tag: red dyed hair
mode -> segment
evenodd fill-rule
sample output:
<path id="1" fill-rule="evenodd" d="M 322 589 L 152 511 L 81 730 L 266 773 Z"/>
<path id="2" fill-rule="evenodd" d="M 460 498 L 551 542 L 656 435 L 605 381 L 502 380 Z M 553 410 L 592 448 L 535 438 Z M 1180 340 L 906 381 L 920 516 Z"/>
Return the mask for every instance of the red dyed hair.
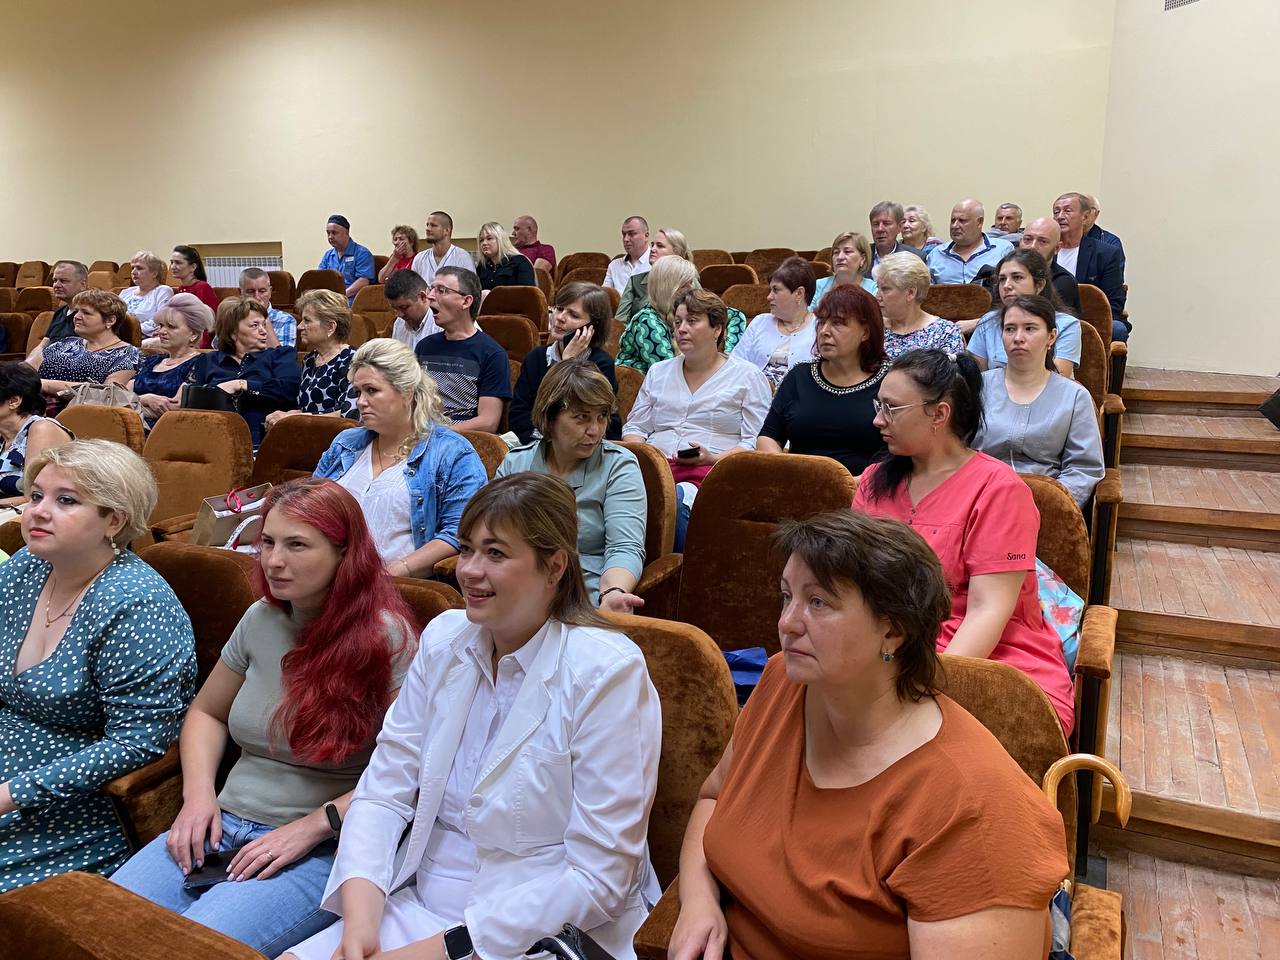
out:
<path id="1" fill-rule="evenodd" d="M 886 359 L 884 343 L 884 326 L 881 308 L 877 300 L 861 286 L 850 284 L 833 286 L 826 292 L 814 313 L 816 320 L 834 320 L 855 321 L 867 329 L 867 336 L 859 348 L 859 360 L 862 370 L 871 373 L 878 371 Z"/>
<path id="2" fill-rule="evenodd" d="M 343 553 L 320 615 L 298 630 L 297 644 L 282 660 L 283 697 L 269 725 L 274 735 L 286 740 L 295 756 L 308 763 L 340 764 L 365 745 L 379 726 L 390 701 L 393 658 L 403 651 L 390 649 L 387 642 L 387 619 L 403 621 L 408 630 L 414 619 L 383 564 L 370 535 L 360 506 L 350 493 L 332 480 L 301 478 L 273 488 L 268 495 L 263 519 L 275 508 L 284 511 L 291 519 L 311 526 Z M 291 605 L 272 596 L 260 563 L 254 570 L 254 584 L 268 603 L 287 611 Z"/>

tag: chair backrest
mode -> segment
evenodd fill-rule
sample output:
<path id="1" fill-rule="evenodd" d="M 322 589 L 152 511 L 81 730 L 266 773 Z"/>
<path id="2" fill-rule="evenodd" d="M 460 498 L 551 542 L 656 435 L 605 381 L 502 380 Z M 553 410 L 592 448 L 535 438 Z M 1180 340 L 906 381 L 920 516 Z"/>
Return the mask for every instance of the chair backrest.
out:
<path id="1" fill-rule="evenodd" d="M 16 518 L 0 523 L 0 550 L 11 556 L 26 545 L 21 530 L 20 520 Z"/>
<path id="2" fill-rule="evenodd" d="M 602 285 L 607 272 L 607 268 L 588 266 L 576 268 L 565 273 L 560 282 L 561 286 L 571 283 L 579 282 Z"/>
<path id="3" fill-rule="evenodd" d="M 751 251 L 732 251 L 731 256 L 734 263 L 744 264 Z"/>
<path id="4" fill-rule="evenodd" d="M 753 267 L 743 264 L 730 264 L 718 263 L 699 269 L 699 281 L 702 287 L 722 297 L 729 288 L 736 285 L 757 285 L 759 280 Z"/>
<path id="5" fill-rule="evenodd" d="M 395 319 L 395 313 L 386 299 L 383 284 L 373 284 L 359 290 L 352 304 L 352 312 L 360 314 L 374 326 L 374 336 L 385 336 L 384 330 L 388 332 Z"/>
<path id="6" fill-rule="evenodd" d="M 677 506 L 675 485 L 670 465 L 666 459 L 657 449 L 646 443 L 630 441 L 619 441 L 620 445 L 625 447 L 637 457 L 645 487 L 647 506 L 645 545 L 645 564 L 653 563 L 660 557 L 673 552 Z"/>
<path id="7" fill-rule="evenodd" d="M 351 317 L 350 330 L 348 337 L 348 345 L 357 348 L 369 340 L 379 336 L 378 328 L 373 320 L 360 313 L 353 313 Z M 300 354 L 306 349 L 299 344 Z"/>
<path id="8" fill-rule="evenodd" d="M 827 263 L 819 261 L 809 261 L 809 264 L 814 273 L 816 279 L 820 279 L 832 276 L 833 272 L 831 265 Z"/>
<path id="9" fill-rule="evenodd" d="M 829 246 L 817 249 L 812 260 L 815 262 L 820 262 L 828 265 L 832 265 L 832 248 Z"/>
<path id="10" fill-rule="evenodd" d="M 16 312 L 1 312 L 0 317 L 0 328 L 4 329 L 7 346 L 6 351 L 13 353 L 23 353 L 28 341 L 28 336 L 32 321 L 28 314 Z"/>
<path id="11" fill-rule="evenodd" d="M 89 272 L 88 284 L 89 288 L 106 291 L 112 291 L 115 287 L 115 275 L 113 271 L 98 270 Z"/>
<path id="12" fill-rule="evenodd" d="M 308 290 L 317 289 L 329 290 L 345 295 L 346 286 L 342 274 L 335 270 L 328 270 L 312 269 L 304 272 L 297 281 L 295 293 L 295 300 Z"/>
<path id="13" fill-rule="evenodd" d="M 682 623 L 628 615 L 610 615 L 610 619 L 643 651 L 651 681 L 658 694 L 662 713 L 662 746 L 655 799 L 649 822 L 649 852 L 659 881 L 664 888 L 676 878 L 685 829 L 705 779 L 719 761 L 730 738 L 738 711 L 733 685 L 726 662 L 714 643 L 698 628 Z"/>
<path id="14" fill-rule="evenodd" d="M 296 478 L 312 476 L 321 457 L 339 433 L 358 425 L 355 421 L 342 418 L 296 414 L 279 420 L 266 434 L 259 447 L 249 482 L 251 486 L 266 483 L 277 485 Z"/>
<path id="15" fill-rule="evenodd" d="M 944 669 L 939 688 L 976 718 L 989 730 L 1036 785 L 1040 786 L 1049 767 L 1070 752 L 1057 714 L 1041 688 L 1023 672 L 1005 663 L 945 654 L 942 658 Z M 1077 793 L 1074 777 L 1065 777 L 1058 787 L 1058 810 L 1063 815 L 1070 875 L 1074 873 Z"/>
<path id="16" fill-rule="evenodd" d="M 1112 310 L 1106 295 L 1100 288 L 1091 284 L 1079 284 L 1079 291 L 1082 321 L 1093 326 L 1101 338 L 1109 354 L 1112 337 Z"/>
<path id="17" fill-rule="evenodd" d="M 137 347 L 141 347 L 142 339 L 141 324 L 133 314 L 126 314 L 125 319 L 116 330 L 117 335 L 120 339 Z"/>
<path id="18" fill-rule="evenodd" d="M 527 317 L 538 331 L 545 332 L 548 328 L 548 312 L 547 301 L 541 290 L 535 286 L 519 285 L 493 287 L 483 301 L 479 314 L 482 317 L 493 314 L 518 314 Z"/>
<path id="19" fill-rule="evenodd" d="M 20 312 L 25 312 L 34 316 L 46 311 L 52 312 L 57 309 L 57 301 L 50 286 L 28 286 L 20 290 L 16 302 L 15 309 Z"/>
<path id="20" fill-rule="evenodd" d="M 50 265 L 43 261 L 32 260 L 22 263 L 17 271 L 14 286 L 20 289 L 31 287 L 44 287 L 50 282 L 51 272 Z"/>
<path id="21" fill-rule="evenodd" d="M 535 267 L 534 269 L 536 284 L 543 293 L 549 304 L 553 301 L 555 285 L 554 277 L 550 271 L 540 267 Z"/>
<path id="22" fill-rule="evenodd" d="M 603 289 L 611 302 L 611 311 L 616 315 L 620 302 L 621 295 L 619 291 L 611 287 L 607 287 Z"/>
<path id="23" fill-rule="evenodd" d="M 769 287 L 765 284 L 735 284 L 727 289 L 722 296 L 724 303 L 743 312 L 749 321 L 756 316 L 769 311 L 768 298 Z"/>
<path id="24" fill-rule="evenodd" d="M 785 260 L 796 255 L 796 251 L 791 248 L 759 248 L 751 251 L 747 256 L 744 262 L 755 270 L 760 282 L 767 284 L 774 270 Z"/>
<path id="25" fill-rule="evenodd" d="M 809 262 L 815 262 L 818 251 L 815 247 L 814 249 L 798 249 L 796 253 L 797 256 Z"/>
<path id="26" fill-rule="evenodd" d="M 1100 407 L 1108 390 L 1108 381 L 1110 373 L 1110 360 L 1101 338 L 1094 327 L 1086 322 L 1080 322 L 1081 358 L 1076 370 L 1076 378 L 1089 391 L 1095 407 Z"/>
<path id="27" fill-rule="evenodd" d="M 279 271 L 267 271 L 272 287 L 271 304 L 279 309 L 290 309 L 296 300 L 296 284 L 291 272 L 281 270 Z"/>
<path id="28" fill-rule="evenodd" d="M 19 265 L 15 262 L 4 261 L 0 263 L 0 287 L 7 287 L 11 288 L 15 287 Z"/>
<path id="29" fill-rule="evenodd" d="M 481 322 L 483 331 L 501 345 L 507 353 L 510 359 L 521 361 L 538 344 L 538 331 L 527 317 L 521 314 L 491 314 L 484 316 Z"/>
<path id="30" fill-rule="evenodd" d="M 690 251 L 693 263 L 700 274 L 707 266 L 733 264 L 732 255 L 726 250 L 714 248 L 699 248 Z"/>
<path id="31" fill-rule="evenodd" d="M 132 286 L 132 263 L 127 261 L 120 264 L 114 272 L 112 288 L 123 286 L 124 287 Z M 166 279 L 162 275 L 161 282 L 166 282 Z"/>
<path id="32" fill-rule="evenodd" d="M 602 267 L 607 271 L 611 258 L 606 254 L 598 252 L 577 252 L 562 256 L 556 266 L 555 270 L 554 279 L 557 286 L 562 284 L 564 276 L 570 271 L 584 267 Z"/>
<path id="33" fill-rule="evenodd" d="M 96 260 L 88 267 L 90 273 L 99 272 L 106 272 L 113 275 L 120 269 L 120 264 L 114 261 Z"/>
<path id="34" fill-rule="evenodd" d="M 1081 598 L 1089 597 L 1090 569 L 1090 542 L 1081 510 L 1063 485 L 1055 479 L 1040 475 L 1019 474 L 1032 492 L 1039 515 L 1039 530 L 1037 538 L 1036 556 L 1060 577 Z"/>
<path id="35" fill-rule="evenodd" d="M 51 309 L 40 313 L 31 320 L 27 340 L 27 353 L 31 353 L 45 336 L 54 314 Z M 23 314 L 30 318 L 30 314 Z"/>
<path id="36" fill-rule="evenodd" d="M 644 378 L 644 374 L 635 368 L 624 365 L 615 365 L 615 375 L 618 385 L 617 391 L 618 415 L 624 424 L 628 420 Z"/>
<path id="37" fill-rule="evenodd" d="M 703 482 L 692 510 L 686 535 L 677 619 L 701 627 L 725 650 L 760 646 L 771 654 L 779 651 L 777 628 L 778 599 L 775 591 L 785 560 L 772 549 L 771 537 L 778 523 L 786 519 L 805 519 L 824 511 L 849 509 L 856 489 L 854 479 L 841 464 L 830 458 L 793 454 L 781 455 L 752 452 L 735 453 L 716 464 Z"/>
<path id="38" fill-rule="evenodd" d="M 16 288 L 10 287 L 0 286 L 0 313 L 14 312 L 16 309 L 17 300 L 19 292 Z"/>
<path id="39" fill-rule="evenodd" d="M 421 632 L 431 620 L 447 610 L 464 608 L 465 604 L 460 594 L 449 585 L 441 582 L 412 578 L 397 578 L 394 579 L 402 597 L 410 608 L 414 616 L 417 632 Z"/>
<path id="40" fill-rule="evenodd" d="M 152 524 L 180 515 L 197 512 L 203 499 L 247 486 L 253 466 L 251 439 L 247 423 L 239 414 L 181 409 L 165 412 L 155 424 L 143 448 L 143 456 L 152 469 L 159 489 L 159 499 L 150 519 Z"/>
<path id="41" fill-rule="evenodd" d="M 510 449 L 505 441 L 498 435 L 481 431 L 469 431 L 458 431 L 465 438 L 473 445 L 483 464 L 490 480 L 494 478 L 499 467 Z"/>
<path id="42" fill-rule="evenodd" d="M 935 284 L 930 286 L 928 293 L 922 307 L 927 313 L 955 322 L 979 318 L 992 309 L 992 297 L 986 289 L 975 284 Z"/>
<path id="43" fill-rule="evenodd" d="M 93 404 L 77 404 L 68 407 L 57 416 L 57 420 L 73 433 L 77 439 L 103 439 L 121 443 L 141 455 L 144 447 L 145 433 L 141 417 L 132 409 Z"/>

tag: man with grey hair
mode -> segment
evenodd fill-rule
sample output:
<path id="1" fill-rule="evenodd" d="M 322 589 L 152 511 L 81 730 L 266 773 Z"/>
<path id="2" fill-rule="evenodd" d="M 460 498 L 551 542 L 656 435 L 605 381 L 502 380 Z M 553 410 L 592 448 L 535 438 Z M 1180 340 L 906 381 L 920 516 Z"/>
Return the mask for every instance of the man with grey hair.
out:
<path id="1" fill-rule="evenodd" d="M 625 291 L 632 276 L 646 272 L 650 269 L 649 255 L 649 226 L 645 218 L 637 215 L 632 215 L 622 222 L 621 235 L 625 255 L 615 259 L 609 264 L 603 286 L 617 290 L 620 294 Z"/>
<path id="2" fill-rule="evenodd" d="M 996 210 L 994 218 L 992 234 L 996 236 L 1006 236 L 1012 234 L 1019 234 L 1022 229 L 1023 212 L 1021 207 L 1015 203 L 1007 202 L 1001 204 Z"/>
<path id="3" fill-rule="evenodd" d="M 54 313 L 40 346 L 77 336 L 74 329 L 74 318 L 75 312 L 71 307 L 71 301 L 78 294 L 88 288 L 88 268 L 82 262 L 70 260 L 58 260 L 53 267 L 51 283 L 53 296 L 61 305 Z"/>
<path id="4" fill-rule="evenodd" d="M 899 252 L 911 253 L 925 261 L 925 256 L 919 249 L 899 241 L 899 237 L 905 216 L 902 205 L 893 201 L 881 201 L 874 205 L 869 214 L 869 223 L 872 236 L 872 257 L 870 266 L 874 267 L 882 257 Z"/>
<path id="5" fill-rule="evenodd" d="M 982 278 L 993 274 L 999 261 L 1014 249 L 1006 239 L 988 237 L 982 230 L 985 214 L 982 204 L 972 199 L 966 199 L 957 203 L 952 209 L 950 221 L 950 243 L 933 247 L 927 260 L 933 282 L 941 284 L 960 284 L 980 282 Z"/>
<path id="6" fill-rule="evenodd" d="M 1117 247 L 1121 249 L 1122 264 L 1124 261 L 1123 244 L 1118 236 L 1096 225 L 1100 210 L 1100 205 L 1096 196 L 1092 194 L 1082 194 L 1088 201 L 1091 208 L 1085 215 L 1085 235 L 1094 237 L 1100 241 Z"/>
<path id="7" fill-rule="evenodd" d="M 271 305 L 272 285 L 269 274 L 263 269 L 256 267 L 248 267 L 241 271 L 238 282 L 240 296 L 256 300 L 267 310 L 271 332 L 268 347 L 296 346 L 296 319 L 290 314 Z"/>
<path id="8" fill-rule="evenodd" d="M 1124 341 L 1128 339 L 1131 326 L 1122 316 L 1126 299 L 1124 283 L 1124 258 L 1120 248 L 1103 242 L 1096 237 L 1086 235 L 1086 214 L 1094 209 L 1087 196 L 1079 192 L 1067 192 L 1054 201 L 1052 212 L 1061 232 L 1061 247 L 1056 255 L 1058 263 L 1073 274 L 1078 283 L 1095 285 L 1104 292 L 1111 306 L 1113 322 L 1113 339 Z"/>
<path id="9" fill-rule="evenodd" d="M 1055 221 L 1047 217 L 1033 219 L 1024 229 L 1019 244 L 1020 249 L 1038 252 L 1050 266 L 1051 282 L 1063 303 L 1078 315 L 1080 308 L 1078 284 L 1074 276 L 1057 262 L 1055 256 L 1060 246 L 1060 229 Z"/>

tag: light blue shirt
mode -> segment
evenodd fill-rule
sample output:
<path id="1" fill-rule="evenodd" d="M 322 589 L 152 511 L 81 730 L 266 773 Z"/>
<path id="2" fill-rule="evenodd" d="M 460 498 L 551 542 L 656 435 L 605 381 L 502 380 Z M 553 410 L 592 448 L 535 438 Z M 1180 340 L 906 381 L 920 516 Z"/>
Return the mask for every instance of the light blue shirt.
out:
<path id="1" fill-rule="evenodd" d="M 1002 258 L 1013 251 L 1013 246 L 1006 240 L 988 237 L 984 234 L 980 245 L 966 262 L 954 252 L 954 241 L 933 248 L 928 254 L 927 261 L 933 282 L 939 284 L 957 284 L 972 283 L 983 266 L 989 265 L 994 269 Z"/>
<path id="2" fill-rule="evenodd" d="M 983 316 L 970 339 L 967 351 L 984 360 L 990 368 L 1007 366 L 1008 360 L 1002 339 L 1002 315 L 1000 310 L 992 310 Z M 1058 336 L 1054 346 L 1054 357 L 1069 360 L 1078 367 L 1080 363 L 1082 347 L 1081 342 L 1080 321 L 1069 313 L 1057 312 L 1055 316 Z"/>
<path id="3" fill-rule="evenodd" d="M 296 320 L 291 314 L 273 307 L 268 307 L 268 319 L 281 346 L 296 346 Z"/>
<path id="4" fill-rule="evenodd" d="M 810 305 L 810 311 L 815 310 L 825 293 L 835 285 L 835 276 L 818 278 L 815 293 Z M 868 276 L 864 276 L 860 282 L 861 287 L 873 296 L 877 293 L 878 287 L 875 281 Z"/>
<path id="5" fill-rule="evenodd" d="M 342 274 L 345 286 L 349 287 L 360 277 L 366 278 L 372 283 L 376 282 L 375 264 L 371 250 L 353 240 L 349 240 L 347 247 L 341 255 L 332 247 L 327 250 L 319 263 L 318 268 L 335 270 Z"/>

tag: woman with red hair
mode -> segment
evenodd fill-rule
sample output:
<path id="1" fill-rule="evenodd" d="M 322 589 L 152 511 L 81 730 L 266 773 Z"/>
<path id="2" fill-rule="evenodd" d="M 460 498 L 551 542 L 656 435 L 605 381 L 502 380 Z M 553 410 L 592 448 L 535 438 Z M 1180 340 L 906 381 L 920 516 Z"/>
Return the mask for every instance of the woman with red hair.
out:
<path id="1" fill-rule="evenodd" d="M 409 611 L 380 559 L 357 501 L 334 481 L 308 478 L 288 482 L 270 492 L 264 514 L 260 562 L 253 575 L 263 598 L 246 611 L 189 710 L 179 741 L 183 776 L 183 806 L 171 829 L 130 859 L 112 878 L 123 887 L 273 956 L 329 925 L 336 918 L 319 906 L 334 856 L 337 832 L 383 720 L 416 650 Z M 215 851 L 225 867 L 225 881 L 195 888 L 189 882 Z M 241 752 L 220 792 L 214 785 L 229 738 Z"/>

